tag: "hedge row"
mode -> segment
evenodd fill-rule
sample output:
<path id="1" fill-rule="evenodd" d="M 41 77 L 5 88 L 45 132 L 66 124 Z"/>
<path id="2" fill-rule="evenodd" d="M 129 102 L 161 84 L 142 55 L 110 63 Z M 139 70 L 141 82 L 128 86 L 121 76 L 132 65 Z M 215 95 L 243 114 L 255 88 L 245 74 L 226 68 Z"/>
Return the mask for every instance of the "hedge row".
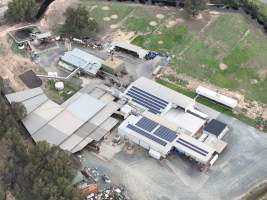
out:
<path id="1" fill-rule="evenodd" d="M 228 8 L 238 9 L 241 8 L 248 14 L 251 15 L 252 18 L 257 19 L 258 23 L 264 26 L 264 29 L 267 30 L 267 4 L 263 3 L 262 0 L 211 0 L 212 3 L 219 3 L 223 4 Z"/>

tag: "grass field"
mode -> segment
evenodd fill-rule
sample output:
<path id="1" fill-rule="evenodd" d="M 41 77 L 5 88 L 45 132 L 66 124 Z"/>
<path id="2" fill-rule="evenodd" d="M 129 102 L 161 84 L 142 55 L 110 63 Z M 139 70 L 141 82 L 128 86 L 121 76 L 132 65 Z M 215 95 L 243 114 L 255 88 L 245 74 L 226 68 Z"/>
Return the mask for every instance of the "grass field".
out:
<path id="1" fill-rule="evenodd" d="M 267 89 L 267 47 L 266 45 L 267 39 L 266 35 L 252 25 L 248 24 L 245 17 L 238 14 L 228 13 L 219 17 L 209 26 L 205 32 L 201 33 L 191 32 L 187 31 L 186 23 L 181 26 L 169 29 L 165 28 L 163 34 L 159 36 L 154 34 L 138 37 L 132 42 L 146 48 L 162 52 L 168 52 L 177 57 L 172 60 L 172 67 L 179 73 L 183 73 L 198 79 L 207 81 L 218 86 L 241 92 L 249 99 L 258 101 L 267 104 Z M 223 70 L 219 67 L 222 63 L 228 66 Z M 164 41 L 164 45 L 158 44 L 158 40 Z M 184 47 L 187 47 L 182 55 L 179 55 Z M 178 34 L 177 38 L 172 32 Z"/>
<path id="2" fill-rule="evenodd" d="M 186 19 L 183 12 L 172 9 L 157 7 L 151 7 L 125 3 L 89 0 L 82 0 L 82 4 L 86 6 L 91 12 L 91 16 L 97 20 L 101 27 L 108 28 L 112 25 L 117 24 L 120 29 L 128 32 L 132 31 L 138 33 L 139 36 L 134 39 L 133 43 L 144 47 L 150 50 L 154 50 L 172 56 L 172 67 L 178 73 L 185 74 L 193 77 L 216 85 L 225 88 L 240 92 L 245 95 L 247 99 L 254 100 L 267 104 L 267 42 L 267 36 L 252 24 L 249 21 L 246 16 L 243 16 L 237 13 L 225 13 L 220 15 L 202 31 L 201 30 L 209 21 L 204 19 L 194 21 Z M 178 19 L 179 17 L 180 21 L 174 25 L 168 26 L 168 22 Z M 111 15 L 117 15 L 118 19 L 112 19 Z M 157 26 L 151 26 L 150 22 L 156 22 Z M 109 17 L 109 22 L 103 19 Z M 159 19 L 158 14 L 164 15 Z M 223 64 L 224 69 L 220 68 Z"/>

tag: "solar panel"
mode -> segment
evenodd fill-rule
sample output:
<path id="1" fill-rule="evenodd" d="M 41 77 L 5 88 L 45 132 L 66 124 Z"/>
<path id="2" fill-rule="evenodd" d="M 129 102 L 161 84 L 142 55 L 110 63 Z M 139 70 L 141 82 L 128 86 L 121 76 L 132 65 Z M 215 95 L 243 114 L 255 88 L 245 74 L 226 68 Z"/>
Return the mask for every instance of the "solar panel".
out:
<path id="1" fill-rule="evenodd" d="M 133 88 L 148 95 L 156 99 L 157 99 L 163 103 L 168 104 L 168 102 L 160 98 L 148 93 L 148 92 L 142 90 L 134 86 L 131 87 Z"/>
<path id="2" fill-rule="evenodd" d="M 137 99 L 133 98 L 132 101 L 141 105 L 149 109 L 149 111 L 155 114 L 160 114 L 161 112 L 160 111 L 156 109 L 151 107 L 142 101 L 141 101 Z"/>
<path id="3" fill-rule="evenodd" d="M 157 136 L 169 142 L 171 142 L 175 139 L 176 139 L 177 136 L 175 132 L 163 126 L 161 126 L 153 133 Z"/>
<path id="4" fill-rule="evenodd" d="M 166 146 L 167 142 L 164 141 L 146 132 L 141 129 L 140 129 L 137 127 L 130 124 L 128 124 L 127 127 L 128 128 L 136 132 L 137 133 L 138 133 L 147 138 L 163 146 Z"/>
<path id="5" fill-rule="evenodd" d="M 184 146 L 185 146 L 190 149 L 204 156 L 207 156 L 208 152 L 204 150 L 203 149 L 196 146 L 180 138 L 176 141 L 176 142 Z"/>
<path id="6" fill-rule="evenodd" d="M 159 124 L 145 117 L 143 117 L 136 123 L 136 127 L 137 126 L 149 132 L 152 132 L 158 125 Z"/>
<path id="7" fill-rule="evenodd" d="M 167 104 L 168 106 L 168 103 L 165 103 L 161 101 L 157 100 L 157 99 L 150 96 L 139 91 L 135 89 L 132 88 L 128 91 L 134 93 L 138 95 L 140 95 L 146 98 L 147 99 L 148 99 L 154 102 L 154 103 L 160 105 L 158 106 L 166 107 Z"/>
<path id="8" fill-rule="evenodd" d="M 142 97 L 139 97 L 129 92 L 126 94 L 130 96 L 133 98 L 138 100 L 142 102 L 148 106 L 158 110 L 162 109 L 161 108 L 154 104 L 153 105 L 153 101 L 152 103 L 148 101 Z"/>
<path id="9" fill-rule="evenodd" d="M 135 91 L 130 90 L 127 94 L 129 95 L 130 94 L 136 96 L 136 97 L 146 99 L 146 101 L 147 101 L 152 104 L 156 107 L 160 108 L 158 109 L 162 108 L 162 109 L 166 107 L 166 105 L 163 105 L 159 104 L 156 102 L 150 99 L 145 97 L 140 94 L 133 92 Z"/>
<path id="10" fill-rule="evenodd" d="M 127 95 L 131 97 L 133 101 L 147 108 L 148 108 L 149 111 L 155 114 L 160 114 L 163 109 L 165 109 L 168 104 L 168 102 L 161 99 L 138 88 L 134 86 L 133 86 L 127 91 Z"/>
<path id="11" fill-rule="evenodd" d="M 191 147 L 191 146 L 184 143 L 180 141 L 175 141 L 178 143 L 196 152 L 204 156 L 208 155 L 206 154 Z"/>

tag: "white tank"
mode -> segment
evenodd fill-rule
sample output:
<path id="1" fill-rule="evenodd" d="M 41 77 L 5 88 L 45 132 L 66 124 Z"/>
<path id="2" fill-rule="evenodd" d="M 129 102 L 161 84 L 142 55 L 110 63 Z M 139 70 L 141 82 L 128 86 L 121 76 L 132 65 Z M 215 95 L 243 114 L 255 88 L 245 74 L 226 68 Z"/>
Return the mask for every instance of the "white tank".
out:
<path id="1" fill-rule="evenodd" d="M 64 88 L 64 83 L 60 81 L 61 82 L 56 82 L 55 84 L 55 88 L 60 91 L 61 90 L 65 89 Z"/>

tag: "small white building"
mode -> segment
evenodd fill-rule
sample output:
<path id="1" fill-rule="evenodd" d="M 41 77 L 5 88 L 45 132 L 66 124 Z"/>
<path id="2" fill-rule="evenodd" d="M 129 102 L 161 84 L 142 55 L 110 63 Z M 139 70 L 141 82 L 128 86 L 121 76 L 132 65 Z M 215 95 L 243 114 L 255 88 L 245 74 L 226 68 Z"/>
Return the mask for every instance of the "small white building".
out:
<path id="1" fill-rule="evenodd" d="M 197 90 L 196 88 L 196 93 L 202 96 L 219 103 L 232 109 L 233 109 L 238 105 L 238 101 L 234 99 L 221 94 L 215 92 L 207 88 L 200 86 L 198 86 Z"/>

